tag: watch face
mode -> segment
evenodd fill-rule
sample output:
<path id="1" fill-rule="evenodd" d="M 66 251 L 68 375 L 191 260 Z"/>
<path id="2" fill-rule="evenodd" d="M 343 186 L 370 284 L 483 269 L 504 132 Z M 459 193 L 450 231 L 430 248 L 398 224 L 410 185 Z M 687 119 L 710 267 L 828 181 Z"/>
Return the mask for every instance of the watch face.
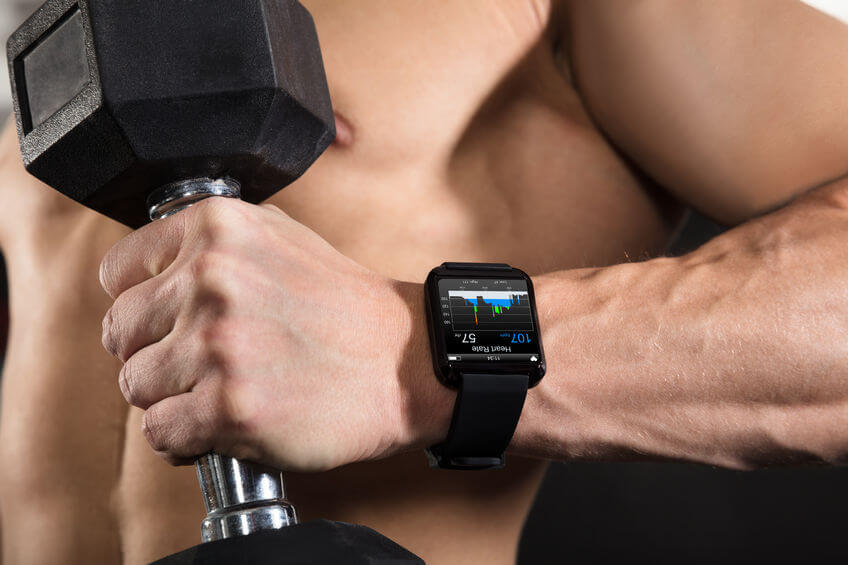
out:
<path id="1" fill-rule="evenodd" d="M 519 278 L 470 278 L 441 278 L 438 282 L 438 315 L 434 315 L 434 321 L 439 327 L 444 338 L 444 354 L 448 363 L 500 363 L 504 364 L 521 363 L 539 363 L 542 357 L 537 325 L 531 301 L 531 291 L 526 280 Z"/>

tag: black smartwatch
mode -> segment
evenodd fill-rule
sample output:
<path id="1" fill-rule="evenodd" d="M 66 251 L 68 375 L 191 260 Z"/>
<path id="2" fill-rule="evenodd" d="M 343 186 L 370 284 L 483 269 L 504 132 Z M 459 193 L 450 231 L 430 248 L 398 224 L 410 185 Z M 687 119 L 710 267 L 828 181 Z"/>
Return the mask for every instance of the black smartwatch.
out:
<path id="1" fill-rule="evenodd" d="M 527 274 L 506 264 L 484 263 L 445 263 L 429 272 L 425 286 L 429 333 L 436 375 L 443 384 L 458 391 L 449 433 L 445 441 L 426 450 L 432 468 L 473 470 L 502 468 L 505 464 L 505 451 L 515 431 L 528 389 L 536 385 L 546 372 L 532 282 Z"/>

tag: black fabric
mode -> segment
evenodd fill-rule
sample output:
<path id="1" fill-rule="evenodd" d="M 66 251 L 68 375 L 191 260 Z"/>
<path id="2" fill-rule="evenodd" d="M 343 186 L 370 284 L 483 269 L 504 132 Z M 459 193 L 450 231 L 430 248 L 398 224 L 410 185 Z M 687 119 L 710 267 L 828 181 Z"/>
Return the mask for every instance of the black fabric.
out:
<path id="1" fill-rule="evenodd" d="M 505 462 L 504 453 L 514 433 L 524 404 L 529 382 L 529 375 L 477 374 L 462 374 L 450 430 L 445 442 L 427 450 L 432 466 L 447 469 L 489 469 L 503 467 Z"/>

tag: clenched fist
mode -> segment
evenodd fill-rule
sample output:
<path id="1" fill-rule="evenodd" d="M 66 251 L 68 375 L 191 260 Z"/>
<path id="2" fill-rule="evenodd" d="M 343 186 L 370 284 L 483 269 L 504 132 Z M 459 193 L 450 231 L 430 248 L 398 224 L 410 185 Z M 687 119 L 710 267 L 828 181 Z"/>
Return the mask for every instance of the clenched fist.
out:
<path id="1" fill-rule="evenodd" d="M 101 266 L 101 283 L 115 302 L 103 321 L 103 345 L 124 363 L 118 381 L 127 402 L 145 410 L 143 430 L 153 450 L 175 465 L 211 450 L 289 470 L 317 471 L 434 444 L 447 434 L 453 394 L 440 386 L 433 375 L 428 351 L 421 285 L 399 282 L 375 274 L 342 255 L 319 236 L 272 206 L 257 207 L 235 200 L 213 198 L 131 234 L 109 251 Z"/>

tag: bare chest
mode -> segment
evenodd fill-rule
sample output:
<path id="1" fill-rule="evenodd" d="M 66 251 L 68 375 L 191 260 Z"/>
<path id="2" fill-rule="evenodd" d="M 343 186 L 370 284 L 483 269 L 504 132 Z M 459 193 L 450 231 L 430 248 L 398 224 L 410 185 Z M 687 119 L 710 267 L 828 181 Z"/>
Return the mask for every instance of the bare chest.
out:
<path id="1" fill-rule="evenodd" d="M 340 126 L 340 139 L 302 179 L 271 200 L 350 257 L 373 269 L 400 279 L 421 280 L 432 266 L 445 260 L 492 260 L 512 262 L 534 272 L 613 262 L 659 249 L 668 231 L 655 203 L 594 126 L 567 75 L 567 63 L 555 54 L 555 44 L 561 40 L 547 5 L 528 1 L 396 2 L 343 3 L 318 0 L 308 3 L 318 29 L 334 106 Z"/>

